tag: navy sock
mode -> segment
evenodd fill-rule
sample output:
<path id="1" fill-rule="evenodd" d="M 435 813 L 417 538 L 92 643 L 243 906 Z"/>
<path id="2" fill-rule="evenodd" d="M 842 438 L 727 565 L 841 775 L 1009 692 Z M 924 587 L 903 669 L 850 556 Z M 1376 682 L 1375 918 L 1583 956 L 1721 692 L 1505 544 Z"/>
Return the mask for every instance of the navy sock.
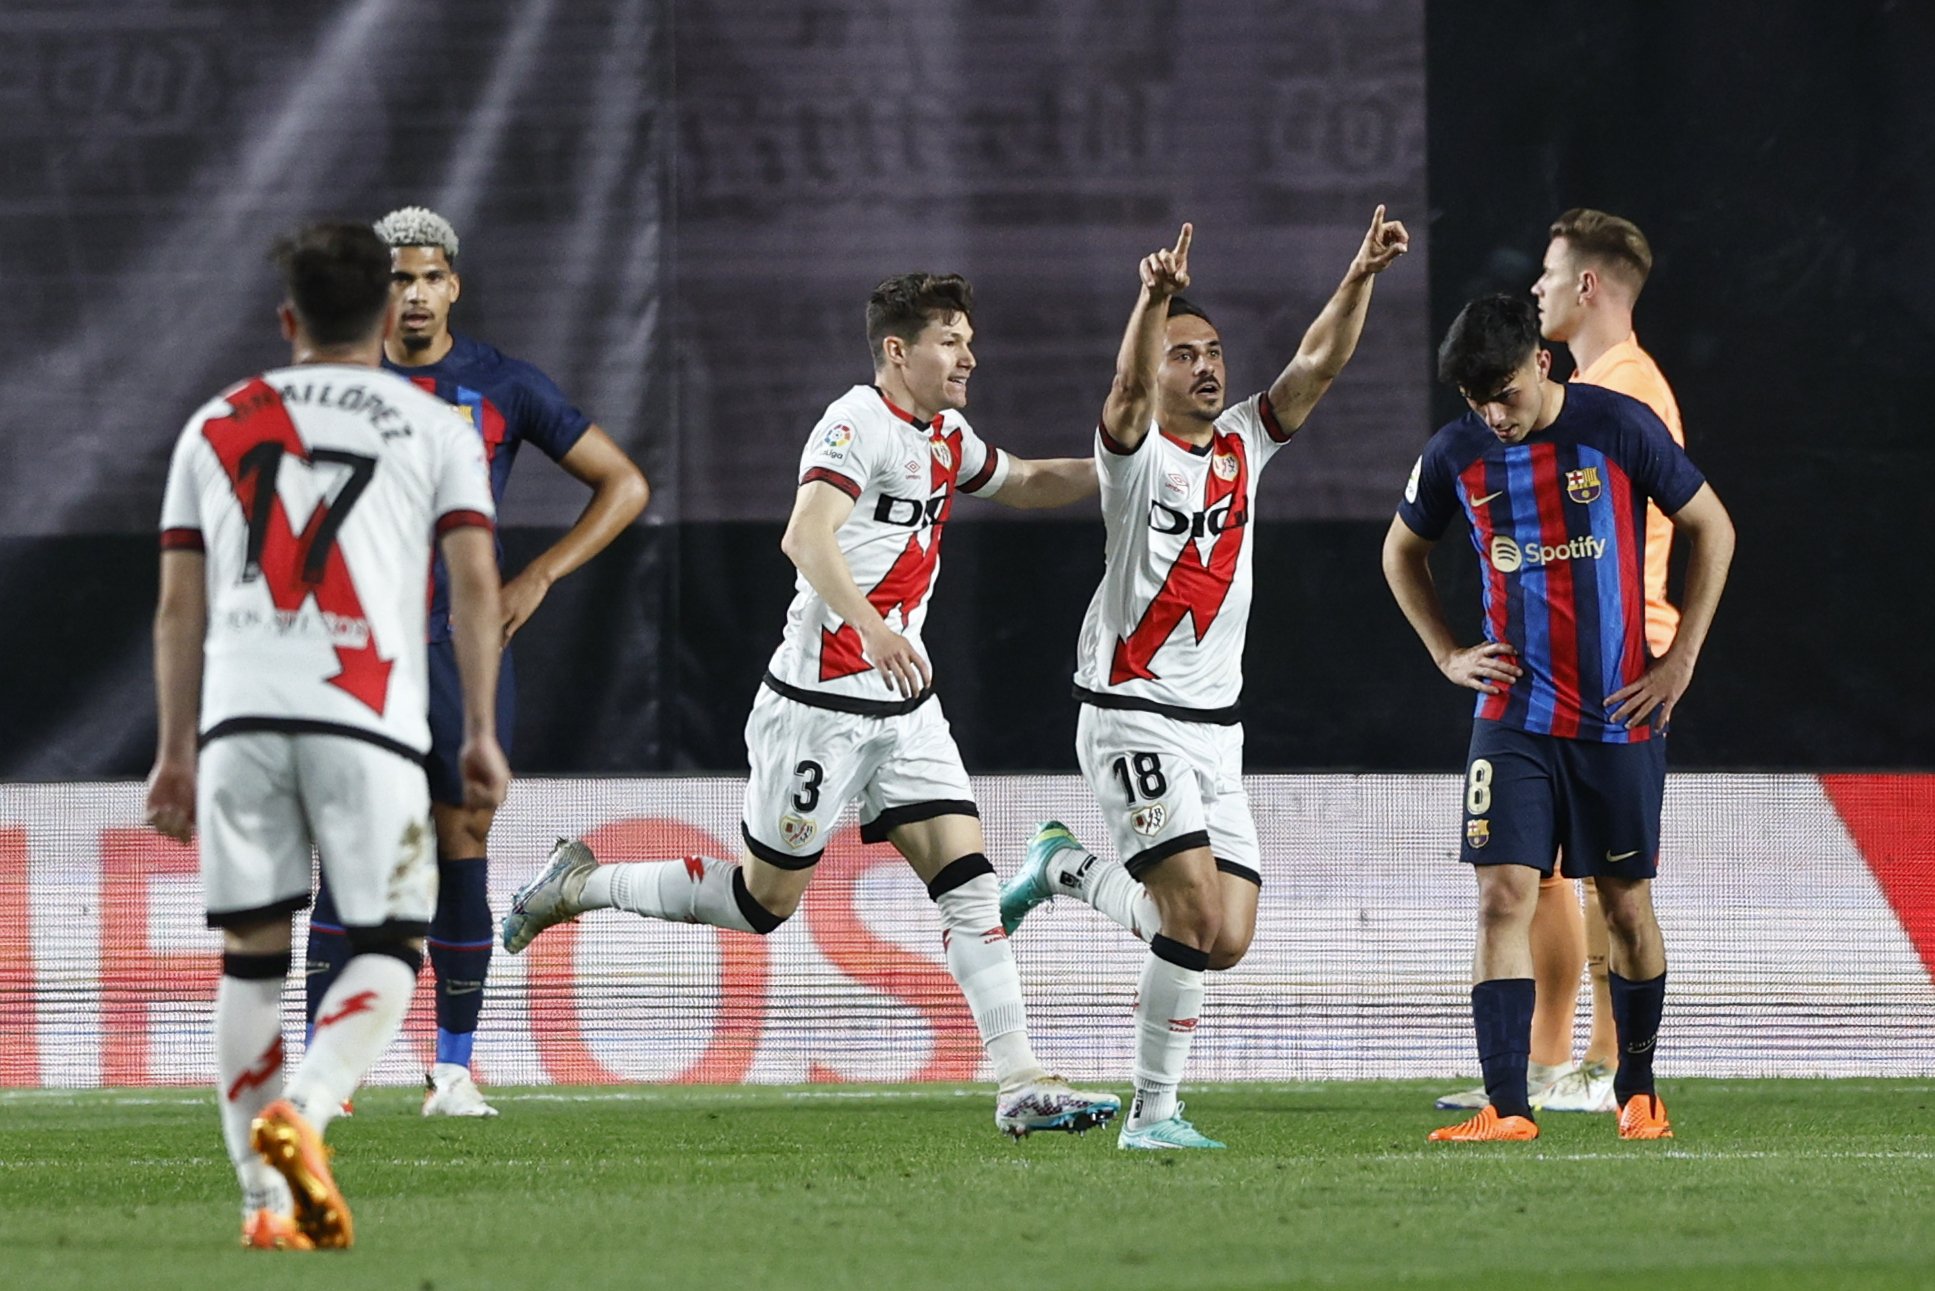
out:
<path id="1" fill-rule="evenodd" d="M 436 1062 L 468 1067 L 483 1000 L 483 989 L 495 941 L 488 898 L 488 873 L 485 858 L 439 861 L 440 886 L 436 910 L 429 931 L 428 948 L 436 979 L 435 1007 L 437 1023 Z"/>
<path id="2" fill-rule="evenodd" d="M 1619 1047 L 1619 1064 L 1614 1077 L 1614 1095 L 1621 1106 L 1634 1095 L 1655 1093 L 1653 1063 L 1657 1035 L 1662 1015 L 1666 976 L 1664 972 L 1651 980 L 1635 982 L 1609 971 L 1611 1006 Z"/>
<path id="3" fill-rule="evenodd" d="M 1474 1024 L 1487 1094 L 1499 1116 L 1531 1116 L 1526 1079 L 1535 991 L 1533 978 L 1495 979 L 1476 984 L 1471 991 Z"/>
<path id="4" fill-rule="evenodd" d="M 306 1041 L 313 1038 L 315 1017 L 320 1003 L 351 957 L 352 952 L 325 877 L 319 885 L 310 919 L 305 968 L 306 1022 Z"/>

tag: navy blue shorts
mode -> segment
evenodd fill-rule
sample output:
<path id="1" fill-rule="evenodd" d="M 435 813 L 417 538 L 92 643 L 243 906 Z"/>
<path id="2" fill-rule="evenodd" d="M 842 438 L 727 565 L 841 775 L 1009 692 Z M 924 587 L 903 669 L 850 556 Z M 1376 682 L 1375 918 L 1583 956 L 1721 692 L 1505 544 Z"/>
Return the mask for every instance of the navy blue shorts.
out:
<path id="1" fill-rule="evenodd" d="M 1656 731 L 1652 739 L 1626 745 L 1533 734 L 1489 720 L 1474 723 L 1464 787 L 1464 835 L 1460 859 L 1474 865 L 1521 864 L 1550 875 L 1556 854 L 1563 853 L 1561 872 L 1569 878 L 1598 877 L 1649 879 L 1656 876 L 1665 772 L 1665 739 Z"/>
<path id="2" fill-rule="evenodd" d="M 430 794 L 434 802 L 452 806 L 463 806 L 464 797 L 459 758 L 463 737 L 463 709 L 461 689 L 453 642 L 446 640 L 428 643 L 428 718 L 432 742 L 426 765 Z M 515 677 L 511 653 L 507 648 L 501 655 L 496 707 L 497 737 L 508 759 L 511 753 L 515 723 Z"/>

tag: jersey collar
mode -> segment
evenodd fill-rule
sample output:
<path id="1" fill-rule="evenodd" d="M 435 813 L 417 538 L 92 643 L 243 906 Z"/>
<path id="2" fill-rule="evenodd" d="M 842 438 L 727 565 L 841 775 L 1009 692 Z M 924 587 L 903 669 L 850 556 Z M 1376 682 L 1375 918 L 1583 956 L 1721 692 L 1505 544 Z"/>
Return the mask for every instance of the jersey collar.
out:
<path id="1" fill-rule="evenodd" d="M 893 403 L 879 386 L 870 384 L 870 388 L 874 390 L 884 404 L 894 415 L 920 430 L 937 432 L 942 428 L 943 414 L 936 414 L 931 421 L 924 421 Z"/>

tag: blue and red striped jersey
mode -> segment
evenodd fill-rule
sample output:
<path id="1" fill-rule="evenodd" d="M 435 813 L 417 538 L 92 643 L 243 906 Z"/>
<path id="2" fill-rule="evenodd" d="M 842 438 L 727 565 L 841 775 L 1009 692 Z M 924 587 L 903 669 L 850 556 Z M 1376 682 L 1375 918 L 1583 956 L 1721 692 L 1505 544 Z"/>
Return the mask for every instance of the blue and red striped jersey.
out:
<path id="1" fill-rule="evenodd" d="M 413 367 L 397 365 L 385 358 L 384 366 L 458 409 L 483 439 L 493 498 L 500 510 L 518 446 L 529 441 L 554 460 L 560 460 L 573 448 L 591 423 L 541 370 L 472 338 L 453 334 L 453 348 L 437 363 Z M 427 638 L 435 642 L 450 636 L 448 577 L 440 553 L 433 562 Z M 503 554 L 500 540 L 498 551 L 500 565 Z"/>
<path id="2" fill-rule="evenodd" d="M 1486 639 L 1514 645 L 1524 676 L 1495 695 L 1479 695 L 1475 715 L 1536 734 L 1617 743 L 1651 739 L 1649 725 L 1626 729 L 1609 721 L 1606 696 L 1641 676 L 1650 659 L 1645 636 L 1645 508 L 1650 497 L 1670 516 L 1694 497 L 1706 480 L 1646 405 L 1612 390 L 1572 383 L 1554 424 L 1515 445 L 1503 444 L 1474 412 L 1438 430 L 1420 459 L 1397 514 L 1419 537 L 1436 541 L 1458 511 L 1465 515 L 1479 562 Z"/>

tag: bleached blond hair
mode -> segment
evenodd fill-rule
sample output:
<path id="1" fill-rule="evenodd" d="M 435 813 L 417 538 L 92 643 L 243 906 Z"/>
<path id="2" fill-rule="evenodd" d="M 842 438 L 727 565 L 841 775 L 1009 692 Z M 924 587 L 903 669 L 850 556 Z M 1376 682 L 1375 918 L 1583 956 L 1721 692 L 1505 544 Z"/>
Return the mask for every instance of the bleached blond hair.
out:
<path id="1" fill-rule="evenodd" d="M 429 247 L 441 249 L 453 266 L 459 254 L 459 239 L 451 223 L 436 212 L 422 206 L 408 206 L 390 212 L 375 223 L 373 227 L 378 236 L 392 249 L 404 247 Z"/>

